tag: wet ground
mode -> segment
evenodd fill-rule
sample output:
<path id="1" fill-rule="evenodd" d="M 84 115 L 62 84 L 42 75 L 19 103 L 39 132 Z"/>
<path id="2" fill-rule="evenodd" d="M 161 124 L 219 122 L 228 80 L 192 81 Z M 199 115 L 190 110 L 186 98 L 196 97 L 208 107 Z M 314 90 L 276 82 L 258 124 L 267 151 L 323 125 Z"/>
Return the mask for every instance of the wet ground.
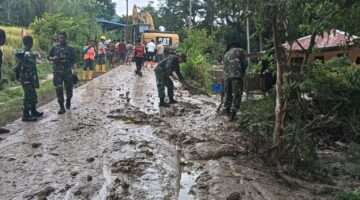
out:
<path id="1" fill-rule="evenodd" d="M 58 106 L 55 100 L 39 108 L 46 115 L 37 123 L 24 123 L 19 120 L 5 126 L 12 131 L 6 135 L 1 135 L 0 148 L 0 200 L 37 199 L 70 200 L 74 199 L 115 200 L 125 199 L 148 200 L 168 200 L 273 199 L 332 199 L 333 195 L 328 192 L 334 189 L 332 185 L 308 184 L 304 187 L 291 188 L 283 181 L 276 178 L 262 163 L 257 157 L 248 153 L 246 138 L 230 123 L 224 117 L 216 115 L 217 97 L 192 96 L 177 84 L 176 98 L 180 103 L 168 108 L 159 110 L 153 69 L 143 69 L 144 77 L 135 76 L 132 66 L 120 66 L 74 90 L 72 108 L 63 115 L 57 115 Z"/>

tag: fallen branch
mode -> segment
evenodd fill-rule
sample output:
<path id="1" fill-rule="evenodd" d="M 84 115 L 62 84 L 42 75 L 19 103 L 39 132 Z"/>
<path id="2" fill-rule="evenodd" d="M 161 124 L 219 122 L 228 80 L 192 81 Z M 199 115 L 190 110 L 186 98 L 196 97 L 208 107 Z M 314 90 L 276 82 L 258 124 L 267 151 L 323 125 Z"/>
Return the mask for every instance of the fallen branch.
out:
<path id="1" fill-rule="evenodd" d="M 205 95 L 210 97 L 210 94 L 203 90 L 193 85 L 192 85 L 189 83 L 185 81 L 183 83 L 184 85 L 189 87 L 189 88 L 198 92 Z"/>

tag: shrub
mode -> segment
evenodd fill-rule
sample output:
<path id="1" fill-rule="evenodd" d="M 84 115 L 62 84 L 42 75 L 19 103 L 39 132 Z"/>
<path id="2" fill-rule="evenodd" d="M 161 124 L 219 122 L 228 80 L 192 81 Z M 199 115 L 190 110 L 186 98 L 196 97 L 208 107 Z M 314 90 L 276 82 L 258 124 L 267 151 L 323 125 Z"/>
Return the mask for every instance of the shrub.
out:
<path id="1" fill-rule="evenodd" d="M 194 81 L 198 83 L 202 87 L 209 89 L 211 83 L 211 79 L 207 71 L 212 67 L 205 55 L 206 51 L 208 51 L 211 46 L 213 42 L 212 38 L 208 36 L 205 30 L 186 30 L 187 38 L 180 44 L 179 51 L 185 53 L 187 56 L 187 62 L 181 65 L 181 69 L 186 79 Z"/>

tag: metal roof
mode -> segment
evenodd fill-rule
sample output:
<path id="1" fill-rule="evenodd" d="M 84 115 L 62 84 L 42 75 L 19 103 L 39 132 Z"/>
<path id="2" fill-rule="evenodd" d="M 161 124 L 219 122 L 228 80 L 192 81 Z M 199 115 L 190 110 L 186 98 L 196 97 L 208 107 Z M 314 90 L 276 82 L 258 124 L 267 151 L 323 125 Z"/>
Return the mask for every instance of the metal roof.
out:
<path id="1" fill-rule="evenodd" d="M 359 38 L 356 36 L 351 36 L 350 39 L 348 34 L 342 31 L 338 30 L 333 30 L 328 33 L 326 32 L 325 31 L 323 37 L 319 36 L 316 36 L 315 40 L 315 44 L 314 48 L 318 48 L 319 49 L 336 47 L 344 45 L 348 42 L 348 46 L 353 44 L 353 40 Z M 311 35 L 298 39 L 298 42 L 306 49 L 309 47 Z M 288 49 L 290 49 L 290 46 L 293 51 L 302 51 L 301 47 L 295 42 L 293 42 L 292 47 L 287 43 L 286 42 L 283 46 Z"/>
<path id="2" fill-rule="evenodd" d="M 114 21 L 101 19 L 96 19 L 97 22 L 103 24 L 103 27 L 104 25 L 107 29 L 114 30 L 112 29 L 122 28 L 126 27 L 126 24 L 119 23 Z"/>

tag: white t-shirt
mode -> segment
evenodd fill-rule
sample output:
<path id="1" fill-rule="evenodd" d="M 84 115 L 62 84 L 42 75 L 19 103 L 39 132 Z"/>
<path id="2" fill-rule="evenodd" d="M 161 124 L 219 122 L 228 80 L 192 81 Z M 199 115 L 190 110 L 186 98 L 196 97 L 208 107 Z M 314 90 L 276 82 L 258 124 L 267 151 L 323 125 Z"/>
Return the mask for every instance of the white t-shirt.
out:
<path id="1" fill-rule="evenodd" d="M 151 42 L 150 42 L 145 46 L 147 47 L 147 51 L 150 52 L 155 52 L 156 47 L 155 43 Z"/>

